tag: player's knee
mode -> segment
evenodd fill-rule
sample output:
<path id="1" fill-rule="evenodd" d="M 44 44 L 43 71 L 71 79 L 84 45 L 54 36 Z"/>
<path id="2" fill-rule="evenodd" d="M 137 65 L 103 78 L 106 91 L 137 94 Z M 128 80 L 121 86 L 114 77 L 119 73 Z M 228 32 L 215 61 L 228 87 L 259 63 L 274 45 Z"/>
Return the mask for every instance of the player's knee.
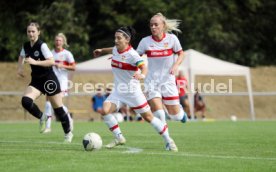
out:
<path id="1" fill-rule="evenodd" d="M 112 113 L 111 106 L 108 106 L 104 105 L 102 109 L 102 113 L 101 114 L 102 116 Z"/>
<path id="2" fill-rule="evenodd" d="M 181 108 L 177 106 L 172 106 L 169 108 L 167 108 L 169 114 L 175 115 L 179 113 L 181 110 L 182 109 L 183 109 L 182 105 Z"/>
<path id="3" fill-rule="evenodd" d="M 145 121 L 150 122 L 151 122 L 154 117 L 153 114 L 148 111 L 149 112 L 142 113 L 141 116 L 143 117 Z"/>
<path id="4" fill-rule="evenodd" d="M 21 102 L 23 107 L 28 110 L 32 108 L 33 104 L 33 100 L 31 98 L 24 96 L 23 98 L 22 96 Z"/>
<path id="5" fill-rule="evenodd" d="M 102 113 L 99 113 L 103 116 L 109 114 L 110 110 L 109 109 L 105 109 L 105 107 L 102 111 Z"/>

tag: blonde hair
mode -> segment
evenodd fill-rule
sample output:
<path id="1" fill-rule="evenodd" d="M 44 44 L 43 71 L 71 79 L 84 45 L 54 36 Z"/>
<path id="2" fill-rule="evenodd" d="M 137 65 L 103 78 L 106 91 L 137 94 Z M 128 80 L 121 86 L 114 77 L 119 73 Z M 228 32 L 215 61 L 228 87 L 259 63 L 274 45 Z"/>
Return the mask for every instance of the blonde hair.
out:
<path id="1" fill-rule="evenodd" d="M 155 14 L 153 17 L 157 16 L 161 18 L 161 19 L 164 23 L 165 27 L 165 32 L 170 32 L 174 31 L 178 33 L 179 33 L 183 32 L 178 28 L 181 22 L 181 20 L 175 19 L 167 19 L 163 14 L 159 12 L 160 13 Z"/>
<path id="2" fill-rule="evenodd" d="M 55 36 L 57 37 L 61 37 L 63 40 L 63 44 L 64 42 L 63 46 L 64 48 L 68 48 L 69 46 L 67 42 L 67 38 L 66 38 L 65 34 L 61 33 L 59 33 Z"/>

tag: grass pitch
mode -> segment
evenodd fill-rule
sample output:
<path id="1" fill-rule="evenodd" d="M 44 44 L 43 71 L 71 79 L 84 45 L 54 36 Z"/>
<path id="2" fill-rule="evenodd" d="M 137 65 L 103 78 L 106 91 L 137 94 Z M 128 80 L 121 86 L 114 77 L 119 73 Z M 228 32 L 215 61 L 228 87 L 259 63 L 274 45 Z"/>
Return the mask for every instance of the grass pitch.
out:
<path id="1" fill-rule="evenodd" d="M 5 122 L 0 123 L 0 172 L 11 172 L 18 171 L 22 172 L 55 171 L 59 172 L 64 171 L 68 172 L 73 171 L 79 172 L 90 171 L 95 171 L 102 172 L 106 171 L 131 172 L 139 171 L 160 172 L 170 171 L 174 172 L 195 171 L 251 171 L 276 171 L 276 121 L 259 121 L 257 122 L 245 121 L 232 122 L 228 121 L 221 121 L 219 122 L 190 122 L 184 125 L 178 122 L 168 122 L 169 130 L 179 149 L 177 153 L 165 151 L 163 140 L 150 125 L 144 122 L 135 122 L 121 123 L 120 126 L 127 140 L 127 144 L 110 150 L 103 148 L 99 151 L 85 152 L 82 146 L 82 139 L 85 134 L 89 132 L 97 132 L 102 138 L 105 145 L 113 138 L 111 133 L 103 122 L 75 122 L 74 133 L 74 138 L 72 144 L 63 144 L 63 132 L 59 123 L 53 122 L 53 131 L 49 134 L 40 134 L 38 131 L 38 122 Z"/>

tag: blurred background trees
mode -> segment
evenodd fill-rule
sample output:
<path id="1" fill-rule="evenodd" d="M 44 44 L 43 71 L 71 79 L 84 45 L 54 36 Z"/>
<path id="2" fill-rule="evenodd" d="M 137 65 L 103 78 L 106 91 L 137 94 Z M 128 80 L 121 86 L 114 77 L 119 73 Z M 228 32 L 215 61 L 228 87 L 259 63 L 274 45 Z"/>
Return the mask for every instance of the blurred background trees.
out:
<path id="1" fill-rule="evenodd" d="M 142 37 L 150 34 L 149 25 L 149 20 L 154 13 L 161 12 L 169 18 L 174 18 L 182 20 L 181 29 L 183 33 L 178 35 L 184 50 L 192 48 L 207 54 L 235 63 L 249 66 L 266 65 L 276 65 L 276 15 L 274 15 L 276 7 L 276 1 L 272 0 L 213 0 L 209 1 L 199 0 L 190 1 L 186 0 L 137 0 L 133 1 L 121 0 L 52 0 L 13 0 L 0 2 L 0 20 L 1 24 L 0 31 L 0 61 L 16 61 L 23 42 L 27 41 L 26 29 L 27 24 L 31 21 L 36 21 L 41 25 L 42 31 L 41 37 L 52 49 L 54 41 L 54 36 L 59 32 L 65 33 L 68 37 L 70 48 L 78 61 L 90 59 L 93 49 L 101 47 L 113 46 L 113 38 L 114 32 L 118 27 L 126 25 L 131 25 L 136 29 L 137 33 L 136 39 L 133 45 L 135 49 Z"/>

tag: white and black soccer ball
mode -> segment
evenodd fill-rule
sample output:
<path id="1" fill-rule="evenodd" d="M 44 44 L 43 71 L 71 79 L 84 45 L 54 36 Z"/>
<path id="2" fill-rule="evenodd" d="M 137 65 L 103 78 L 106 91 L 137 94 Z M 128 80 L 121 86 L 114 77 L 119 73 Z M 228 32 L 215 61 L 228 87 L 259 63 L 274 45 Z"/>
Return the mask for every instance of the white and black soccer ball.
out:
<path id="1" fill-rule="evenodd" d="M 90 151 L 97 150 L 101 149 L 102 145 L 102 140 L 99 134 L 92 132 L 90 133 L 88 133 L 84 136 L 83 141 L 83 146 L 86 151 Z"/>

